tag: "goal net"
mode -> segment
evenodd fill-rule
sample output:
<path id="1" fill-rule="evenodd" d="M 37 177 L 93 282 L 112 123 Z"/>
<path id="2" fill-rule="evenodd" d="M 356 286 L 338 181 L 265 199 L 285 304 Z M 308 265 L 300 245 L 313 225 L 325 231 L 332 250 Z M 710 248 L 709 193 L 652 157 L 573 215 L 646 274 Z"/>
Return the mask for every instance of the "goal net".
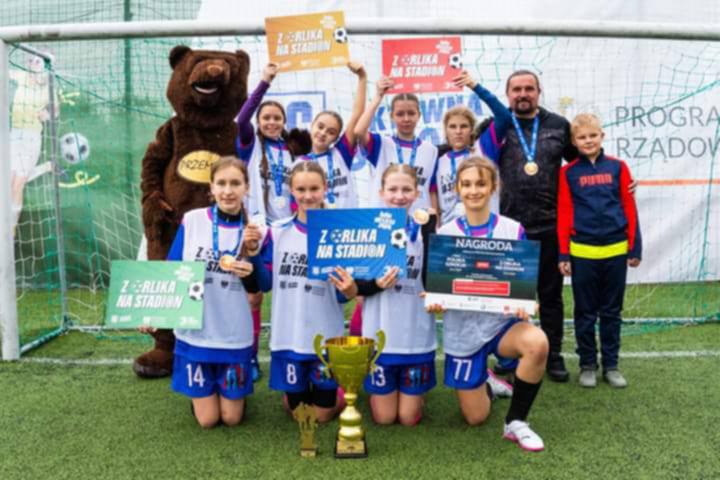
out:
<path id="1" fill-rule="evenodd" d="M 10 46 L 11 91 L 13 131 L 17 130 L 15 112 L 31 111 L 37 157 L 28 159 L 15 237 L 19 325 L 22 344 L 26 346 L 66 326 L 102 326 L 111 260 L 137 258 L 143 233 L 140 218 L 140 163 L 157 127 L 173 114 L 164 93 L 171 70 L 166 56 L 174 45 L 182 43 L 201 48 L 248 51 L 251 59 L 250 91 L 255 86 L 268 55 L 263 35 L 213 38 L 155 38 L 34 43 L 30 46 L 52 56 L 53 62 L 41 62 L 40 72 L 33 71 L 33 54 Z M 600 115 L 606 132 L 605 152 L 625 159 L 639 184 L 636 195 L 644 242 L 643 264 L 629 273 L 624 317 L 654 321 L 699 322 L 718 318 L 720 291 L 720 188 L 718 151 L 720 144 L 720 43 L 659 40 L 606 39 L 553 36 L 523 37 L 484 35 L 462 35 L 464 65 L 474 77 L 504 101 L 505 78 L 516 69 L 529 69 L 539 73 L 543 89 L 541 105 L 569 118 L 587 110 Z M 355 78 L 346 68 L 280 74 L 267 95 L 286 105 L 289 127 L 308 127 L 315 113 L 332 108 L 348 119 L 355 89 Z M 444 142 L 441 122 L 444 112 L 458 103 L 469 106 L 481 120 L 490 112 L 469 90 L 459 93 L 421 94 L 421 118 L 417 132 L 425 141 Z M 350 35 L 351 56 L 365 64 L 370 81 L 368 97 L 374 94 L 374 82 L 381 74 L 381 36 Z M 369 168 L 362 158 L 355 158 L 355 179 L 364 198 L 369 198 Z M 380 108 L 371 128 L 380 133 L 392 133 L 387 103 Z M 44 81 L 45 87 L 28 89 L 18 81 Z M 55 102 L 57 118 L 45 117 L 42 111 Z M 47 77 L 53 77 L 56 93 L 53 99 L 47 87 Z M 32 140 L 11 145 L 25 150 Z M 566 318 L 573 314 L 566 305 Z"/>

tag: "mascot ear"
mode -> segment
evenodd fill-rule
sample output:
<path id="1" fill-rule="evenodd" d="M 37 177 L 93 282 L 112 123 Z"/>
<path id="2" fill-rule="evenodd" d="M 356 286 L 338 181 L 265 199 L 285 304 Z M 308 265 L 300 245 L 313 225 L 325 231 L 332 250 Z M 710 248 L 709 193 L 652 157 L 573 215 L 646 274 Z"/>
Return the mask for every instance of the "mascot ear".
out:
<path id="1" fill-rule="evenodd" d="M 192 51 L 190 47 L 183 45 L 178 45 L 171 50 L 169 57 L 170 65 L 173 70 L 180 61 L 181 61 L 184 56 Z"/>
<path id="2" fill-rule="evenodd" d="M 238 50 L 234 53 L 241 67 L 241 71 L 246 75 L 249 71 L 250 63 L 250 58 L 248 54 L 242 50 Z"/>

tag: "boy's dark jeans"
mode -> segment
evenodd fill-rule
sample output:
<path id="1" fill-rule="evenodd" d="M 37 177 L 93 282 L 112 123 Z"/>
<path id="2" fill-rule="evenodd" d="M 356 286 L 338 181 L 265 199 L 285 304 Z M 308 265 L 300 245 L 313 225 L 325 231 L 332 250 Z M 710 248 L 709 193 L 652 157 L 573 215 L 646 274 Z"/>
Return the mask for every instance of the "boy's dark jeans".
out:
<path id="1" fill-rule="evenodd" d="M 627 255 L 621 256 L 598 260 L 571 257 L 572 275 L 572 288 L 575 302 L 574 313 L 575 332 L 577 347 L 576 351 L 580 358 L 580 368 L 597 369 L 597 349 L 595 337 L 595 321 L 600 318 L 600 339 L 603 371 L 617 369 L 620 345 L 621 315 L 623 304 L 627 270 Z"/>

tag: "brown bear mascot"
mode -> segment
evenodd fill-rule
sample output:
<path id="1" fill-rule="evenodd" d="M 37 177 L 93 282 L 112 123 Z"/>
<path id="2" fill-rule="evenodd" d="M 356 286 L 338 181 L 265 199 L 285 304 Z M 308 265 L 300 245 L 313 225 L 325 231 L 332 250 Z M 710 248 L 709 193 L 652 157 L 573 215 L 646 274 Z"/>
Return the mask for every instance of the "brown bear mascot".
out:
<path id="1" fill-rule="evenodd" d="M 185 212 L 209 205 L 209 174 L 212 163 L 222 156 L 235 154 L 235 139 L 238 131 L 234 120 L 247 97 L 247 84 L 250 60 L 244 51 L 230 52 L 194 50 L 186 46 L 175 46 L 170 53 L 169 60 L 173 71 L 167 87 L 167 96 L 176 114 L 157 130 L 155 140 L 148 146 L 142 165 L 142 216 L 147 242 L 147 256 L 149 260 L 165 260 Z M 172 330 L 157 330 L 150 333 L 155 339 L 154 349 L 135 358 L 133 369 L 139 377 L 154 378 L 170 375 L 172 371 L 175 338 Z"/>

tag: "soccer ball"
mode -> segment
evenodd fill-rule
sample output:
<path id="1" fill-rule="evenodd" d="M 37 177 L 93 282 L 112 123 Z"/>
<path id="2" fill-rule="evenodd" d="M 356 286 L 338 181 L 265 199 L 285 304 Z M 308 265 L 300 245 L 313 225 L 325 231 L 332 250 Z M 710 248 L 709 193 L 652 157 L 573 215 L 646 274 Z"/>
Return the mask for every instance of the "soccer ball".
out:
<path id="1" fill-rule="evenodd" d="M 333 34 L 334 38 L 337 43 L 346 43 L 348 39 L 348 36 L 346 31 L 344 27 L 340 27 L 336 29 L 335 29 Z"/>
<path id="2" fill-rule="evenodd" d="M 448 63 L 451 68 L 456 69 L 461 69 L 463 65 L 461 55 L 458 53 L 454 53 L 456 54 L 451 54 L 448 59 Z"/>
<path id="3" fill-rule="evenodd" d="M 391 245 L 399 249 L 405 248 L 407 244 L 407 235 L 404 228 L 400 228 L 395 230 L 391 233 Z"/>
<path id="4" fill-rule="evenodd" d="M 79 133 L 75 132 L 71 132 L 62 136 L 60 140 L 60 150 L 61 156 L 66 163 L 73 165 L 75 165 L 85 161 L 89 157 L 90 151 L 89 143 L 86 137 Z"/>
<path id="5" fill-rule="evenodd" d="M 199 301 L 202 300 L 204 291 L 204 286 L 202 282 L 194 282 L 189 285 L 188 292 L 190 298 L 195 301 Z"/>

